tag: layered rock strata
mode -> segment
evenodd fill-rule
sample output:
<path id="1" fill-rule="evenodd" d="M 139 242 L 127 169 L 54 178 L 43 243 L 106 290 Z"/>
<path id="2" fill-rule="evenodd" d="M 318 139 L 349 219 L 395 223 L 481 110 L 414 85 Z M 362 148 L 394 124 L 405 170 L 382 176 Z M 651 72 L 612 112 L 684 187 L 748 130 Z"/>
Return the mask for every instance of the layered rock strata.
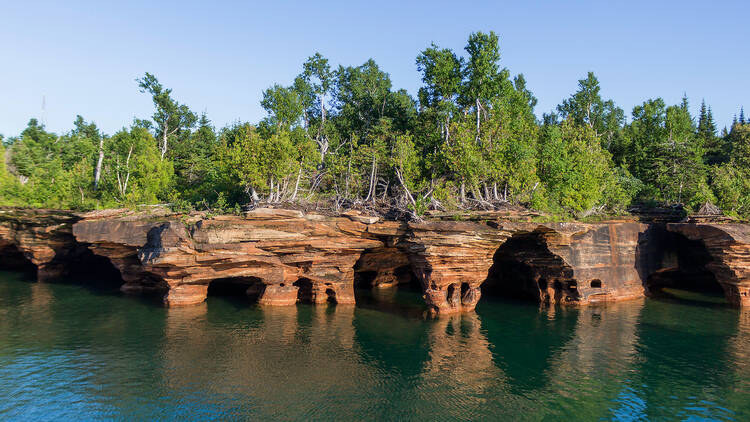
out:
<path id="1" fill-rule="evenodd" d="M 202 220 L 160 220 L 151 222 L 128 218 L 84 219 L 74 226 L 74 233 L 78 241 L 88 244 L 94 253 L 104 256 L 114 256 L 113 263 L 123 274 L 126 284 L 123 289 L 131 291 L 144 287 L 165 290 L 164 302 L 170 306 L 188 305 L 201 302 L 205 299 L 209 282 L 219 279 L 230 279 L 257 284 L 249 289 L 260 294 L 259 303 L 270 305 L 287 305 L 296 303 L 300 299 L 314 303 L 334 302 L 338 304 L 354 304 L 354 265 L 363 251 L 384 246 L 382 242 L 367 233 L 367 225 L 344 217 L 331 217 L 284 210 L 258 210 L 243 217 L 225 216 Z"/>
<path id="2" fill-rule="evenodd" d="M 739 224 L 660 224 L 657 231 L 652 225 L 631 221 L 615 221 L 600 223 L 537 223 L 511 220 L 508 216 L 487 214 L 474 221 L 429 221 L 418 223 L 387 221 L 355 213 L 333 216 L 278 209 L 258 209 L 241 216 L 220 216 L 207 219 L 200 215 L 136 214 L 123 209 L 77 215 L 62 212 L 5 210 L 0 215 L 0 247 L 17 249 L 39 268 L 40 280 L 65 275 L 65 264 L 83 248 L 109 260 L 121 273 L 124 292 L 160 292 L 167 306 L 191 305 L 205 301 L 210 283 L 230 283 L 241 285 L 263 305 L 290 305 L 298 302 L 354 304 L 355 273 L 360 273 L 371 287 L 382 289 L 417 280 L 422 287 L 426 306 L 435 313 L 448 314 L 473 310 L 484 291 L 518 291 L 541 302 L 577 305 L 642 297 L 650 274 L 664 267 L 663 260 L 653 260 L 664 233 L 673 233 L 702 242 L 712 258 L 706 266 L 716 276 L 733 305 L 747 305 L 750 286 L 750 232 L 747 226 Z"/>
<path id="3" fill-rule="evenodd" d="M 515 289 L 544 303 L 578 304 L 629 299 L 644 296 L 643 280 L 637 268 L 637 258 L 639 251 L 639 242 L 648 225 L 624 221 L 595 224 L 569 223 L 556 223 L 539 225 L 529 232 L 526 224 L 506 224 L 503 228 L 514 233 L 496 252 L 487 287 Z M 492 281 L 499 283 L 500 287 L 491 285 Z"/>
<path id="4" fill-rule="evenodd" d="M 69 271 L 71 262 L 82 252 L 72 233 L 72 225 L 79 219 L 72 213 L 54 210 L 0 208 L 0 255 L 5 264 L 9 267 L 20 263 L 11 261 L 16 261 L 16 255 L 20 254 L 35 267 L 37 279 L 41 281 L 62 277 Z"/>
<path id="5" fill-rule="evenodd" d="M 666 227 L 669 232 L 680 234 L 689 240 L 701 243 L 710 256 L 710 260 L 706 263 L 706 267 L 714 276 L 723 289 L 727 300 L 735 306 L 750 306 L 750 226 L 743 224 L 707 224 L 669 223 Z"/>

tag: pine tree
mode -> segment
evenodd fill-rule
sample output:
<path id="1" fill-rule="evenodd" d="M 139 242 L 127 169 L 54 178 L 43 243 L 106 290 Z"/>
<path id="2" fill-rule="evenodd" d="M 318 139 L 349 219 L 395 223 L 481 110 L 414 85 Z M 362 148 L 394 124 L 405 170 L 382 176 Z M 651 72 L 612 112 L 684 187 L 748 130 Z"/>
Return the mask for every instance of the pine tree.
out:
<path id="1" fill-rule="evenodd" d="M 739 119 L 739 124 L 745 125 L 744 124 L 746 123 L 744 113 L 744 109 L 745 108 L 741 107 Z"/>
<path id="2" fill-rule="evenodd" d="M 711 108 L 706 106 L 705 99 L 701 104 L 699 115 L 698 125 L 696 135 L 696 140 L 698 145 L 706 152 L 704 157 L 706 164 L 715 164 L 724 160 L 721 139 L 716 136 L 716 125 L 714 121 Z"/>

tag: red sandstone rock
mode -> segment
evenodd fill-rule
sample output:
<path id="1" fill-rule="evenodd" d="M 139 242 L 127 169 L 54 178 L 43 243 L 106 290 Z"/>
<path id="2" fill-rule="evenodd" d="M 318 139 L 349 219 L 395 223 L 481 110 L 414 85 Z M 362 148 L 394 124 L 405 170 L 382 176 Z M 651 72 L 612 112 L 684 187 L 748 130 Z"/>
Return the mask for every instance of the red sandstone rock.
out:
<path id="1" fill-rule="evenodd" d="M 21 252 L 37 269 L 37 280 L 43 281 L 61 277 L 65 275 L 68 268 L 66 264 L 81 251 L 72 234 L 71 226 L 77 219 L 73 213 L 55 210 L 2 208 L 0 212 L 0 254 L 6 255 L 5 248 L 14 248 Z"/>
<path id="2" fill-rule="evenodd" d="M 700 241 L 705 247 L 712 259 L 706 266 L 712 272 L 723 289 L 729 302 L 736 306 L 750 306 L 750 226 L 743 224 L 705 224 L 671 223 L 666 225 L 668 231 L 678 233 L 691 240 Z"/>
<path id="3" fill-rule="evenodd" d="M 106 257 L 122 273 L 124 292 L 160 291 L 167 306 L 183 306 L 203 302 L 210 282 L 220 280 L 248 285 L 248 294 L 260 294 L 259 303 L 267 305 L 291 305 L 297 302 L 354 304 L 354 272 L 373 274 L 370 285 L 384 287 L 406 282 L 412 273 L 422 285 L 426 304 L 434 313 L 447 314 L 473 310 L 482 295 L 482 289 L 514 287 L 502 283 L 520 283 L 511 272 L 502 270 L 504 263 L 522 268 L 527 279 L 522 289 L 544 303 L 582 304 L 642 297 L 647 277 L 664 266 L 647 260 L 659 243 L 653 225 L 625 221 L 593 224 L 512 222 L 487 215 L 472 221 L 429 221 L 422 223 L 379 221 L 357 214 L 333 217 L 291 210 L 257 209 L 243 216 L 221 216 L 210 219 L 169 215 L 143 216 L 123 209 L 77 215 L 57 211 L 4 209 L 0 214 L 0 247 L 15 247 L 37 266 L 40 279 L 64 274 L 66 262 L 84 245 L 95 254 Z M 670 224 L 664 229 L 704 243 L 713 260 L 707 265 L 736 305 L 750 305 L 750 227 L 738 224 Z"/>

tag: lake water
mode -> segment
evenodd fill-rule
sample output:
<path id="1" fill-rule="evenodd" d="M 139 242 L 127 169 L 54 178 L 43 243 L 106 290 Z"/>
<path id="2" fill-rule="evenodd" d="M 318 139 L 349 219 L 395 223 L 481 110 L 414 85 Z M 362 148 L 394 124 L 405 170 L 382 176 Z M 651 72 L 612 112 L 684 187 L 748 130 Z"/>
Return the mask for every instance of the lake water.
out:
<path id="1" fill-rule="evenodd" d="M 286 308 L 263 308 L 236 297 L 212 297 L 197 307 L 165 309 L 153 300 L 120 295 L 115 286 L 95 288 L 72 284 L 45 284 L 30 282 L 17 273 L 0 272 L 0 420 L 364 420 L 750 420 L 750 312 L 701 302 L 693 296 L 681 301 L 650 299 L 601 307 L 567 309 L 483 298 L 476 313 L 430 320 L 422 317 L 418 292 L 379 292 L 360 299 L 363 305 L 353 308 L 302 305 Z"/>

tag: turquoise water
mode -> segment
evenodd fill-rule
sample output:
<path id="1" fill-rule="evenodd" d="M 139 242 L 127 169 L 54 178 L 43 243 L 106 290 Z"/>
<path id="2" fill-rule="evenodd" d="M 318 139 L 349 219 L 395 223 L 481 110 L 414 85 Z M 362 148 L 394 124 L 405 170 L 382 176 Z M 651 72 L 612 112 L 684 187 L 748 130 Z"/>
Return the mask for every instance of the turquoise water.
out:
<path id="1" fill-rule="evenodd" d="M 364 299 L 358 308 L 299 306 L 288 308 L 263 308 L 234 297 L 210 297 L 204 305 L 166 310 L 151 300 L 120 295 L 115 287 L 94 289 L 80 285 L 34 283 L 14 273 L 0 273 L 0 420 L 389 420 L 749 420 L 750 408 L 750 312 L 694 301 L 649 300 L 578 309 L 548 308 L 483 298 L 475 314 L 429 320 L 422 318 L 417 292 L 382 292 Z"/>

